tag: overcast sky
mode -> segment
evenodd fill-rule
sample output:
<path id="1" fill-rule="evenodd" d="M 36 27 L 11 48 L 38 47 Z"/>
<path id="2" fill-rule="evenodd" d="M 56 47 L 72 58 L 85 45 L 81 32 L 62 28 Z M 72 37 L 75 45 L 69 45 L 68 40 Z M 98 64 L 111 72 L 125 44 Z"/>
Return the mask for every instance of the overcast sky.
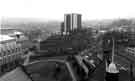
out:
<path id="1" fill-rule="evenodd" d="M 84 16 L 82 16 L 83 20 L 102 19 L 106 19 L 123 18 L 130 18 L 134 17 L 135 19 L 135 0 L 0 0 L 0 16 L 3 17 L 10 17 L 29 18 L 42 18 L 48 20 L 63 20 L 64 13 L 80 13 Z"/>

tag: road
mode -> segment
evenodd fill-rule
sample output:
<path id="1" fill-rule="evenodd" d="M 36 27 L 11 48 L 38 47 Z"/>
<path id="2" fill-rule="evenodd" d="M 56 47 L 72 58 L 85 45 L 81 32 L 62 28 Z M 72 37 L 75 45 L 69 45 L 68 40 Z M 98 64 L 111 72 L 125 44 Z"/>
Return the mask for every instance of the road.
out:
<path id="1" fill-rule="evenodd" d="M 71 73 L 67 75 L 70 76 L 71 76 L 73 81 L 77 81 L 75 76 L 73 75 L 76 75 L 72 72 L 74 72 L 72 68 L 70 66 L 69 62 L 66 61 L 62 59 L 56 59 L 52 58 L 54 59 L 46 59 L 42 60 L 44 59 L 39 60 L 29 63 L 30 64 L 25 66 L 30 73 L 37 72 L 39 76 L 38 77 L 36 76 L 38 78 L 33 77 L 35 80 L 36 81 L 37 80 L 38 81 L 42 81 L 47 80 L 46 77 L 47 78 L 45 72 L 46 73 L 49 75 L 50 74 L 44 70 L 46 69 L 47 70 L 51 70 L 48 68 L 52 68 L 56 67 L 53 65 L 57 64 L 55 62 L 61 63 L 65 64 L 67 69 L 64 69 L 63 74 L 64 72 L 64 71 L 68 70 L 69 73 Z M 53 75 L 51 75 L 52 73 L 53 72 L 55 71 L 49 71 L 51 72 L 50 77 L 51 76 Z M 71 80 L 67 80 L 70 79 L 69 77 L 66 81 L 70 81 Z M 53 79 L 54 78 L 50 79 L 49 78 L 48 81 L 49 81 Z M 53 66 L 52 65 L 55 67 L 50 67 L 48 66 Z M 41 74 L 45 74 L 44 76 Z M 43 78 L 41 79 L 37 79 L 39 78 Z M 67 74 L 66 72 L 65 74 Z M 48 64 L 49 63 L 51 64 Z"/>
<path id="2" fill-rule="evenodd" d="M 95 71 L 90 78 L 89 81 L 104 81 L 105 73 L 106 73 L 105 68 L 105 63 L 104 62 L 102 63 L 97 67 Z M 129 81 L 130 76 L 129 75 L 127 71 L 121 70 L 120 69 L 120 74 L 119 81 Z"/>
<path id="3" fill-rule="evenodd" d="M 88 81 L 104 81 L 105 73 L 105 66 L 104 62 L 99 65 L 98 66 L 95 71 L 95 72 L 91 74 L 91 77 L 90 75 Z M 32 64 L 36 63 L 36 60 L 41 60 L 52 61 L 49 59 L 54 59 L 54 60 L 58 59 L 61 60 L 59 59 L 63 60 L 67 57 L 66 54 L 65 56 L 61 56 L 49 57 L 39 57 L 35 60 L 30 60 L 30 64 Z M 120 69 L 120 74 L 119 81 L 129 81 L 130 78 L 129 73 L 130 72 L 126 72 L 128 71 L 122 69 L 121 71 Z M 72 73 L 76 71 L 72 71 L 76 69 L 74 69 L 72 70 L 69 66 L 71 65 L 68 63 L 66 63 L 67 67 L 70 68 L 69 70 L 71 74 L 71 75 L 73 79 L 73 75 L 77 74 L 75 73 L 76 74 Z M 122 59 L 124 58 L 120 57 L 118 58 L 119 60 L 118 59 L 119 63 L 121 60 L 121 63 L 123 62 Z M 123 66 L 122 64 L 120 65 Z"/>

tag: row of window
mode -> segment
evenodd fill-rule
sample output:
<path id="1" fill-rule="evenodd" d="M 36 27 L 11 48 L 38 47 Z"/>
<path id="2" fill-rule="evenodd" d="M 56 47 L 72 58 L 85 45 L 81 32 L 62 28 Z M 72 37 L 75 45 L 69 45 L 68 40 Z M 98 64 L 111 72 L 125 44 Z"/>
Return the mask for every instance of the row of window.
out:
<path id="1" fill-rule="evenodd" d="M 8 55 L 12 55 L 13 54 L 21 51 L 21 48 L 13 48 L 15 49 L 10 49 L 2 50 L 1 48 L 0 57 L 2 57 Z"/>
<path id="2" fill-rule="evenodd" d="M 135 57 L 135 48 L 129 48 L 129 47 L 125 50 L 128 52 L 134 55 Z"/>
<path id="3" fill-rule="evenodd" d="M 0 65 L 6 64 L 11 62 L 17 59 L 21 58 L 21 54 L 16 54 L 18 53 L 10 55 L 2 57 L 1 57 L 0 61 Z"/>
<path id="4" fill-rule="evenodd" d="M 8 63 L 20 58 L 22 54 L 23 50 L 21 47 L 22 46 L 18 44 L 14 44 L 14 46 L 12 43 L 12 46 L 8 44 L 9 45 L 1 45 L 0 50 L 0 65 Z"/>

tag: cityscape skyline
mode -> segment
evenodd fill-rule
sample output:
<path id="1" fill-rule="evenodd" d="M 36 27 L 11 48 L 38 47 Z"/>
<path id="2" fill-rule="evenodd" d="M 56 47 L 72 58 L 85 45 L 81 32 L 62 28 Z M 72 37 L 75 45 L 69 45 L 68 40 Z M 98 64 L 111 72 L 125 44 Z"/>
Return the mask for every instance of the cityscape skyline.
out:
<path id="1" fill-rule="evenodd" d="M 61 27 L 65 27 L 60 30 L 63 30 L 64 28 L 64 31 L 60 31 L 64 33 L 65 31 L 65 33 L 69 33 L 75 29 L 79 30 L 79 28 L 80 30 L 82 26 L 82 22 L 81 18 L 82 20 L 82 15 L 80 14 L 74 13 L 72 13 L 68 14 L 64 14 L 64 26 Z"/>
<path id="2" fill-rule="evenodd" d="M 135 8 L 135 0 L 0 0 L 0 36 L 0 81 L 135 81 Z"/>

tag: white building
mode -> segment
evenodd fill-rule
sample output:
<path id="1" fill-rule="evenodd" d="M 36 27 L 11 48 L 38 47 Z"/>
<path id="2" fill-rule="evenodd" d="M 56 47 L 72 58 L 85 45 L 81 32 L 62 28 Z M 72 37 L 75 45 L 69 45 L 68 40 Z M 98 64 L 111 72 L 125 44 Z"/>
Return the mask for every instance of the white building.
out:
<path id="1" fill-rule="evenodd" d="M 6 64 L 15 60 L 21 58 L 21 52 L 22 52 L 21 48 L 21 44 L 17 44 L 16 41 L 16 39 L 7 35 L 0 35 L 0 65 Z"/>

